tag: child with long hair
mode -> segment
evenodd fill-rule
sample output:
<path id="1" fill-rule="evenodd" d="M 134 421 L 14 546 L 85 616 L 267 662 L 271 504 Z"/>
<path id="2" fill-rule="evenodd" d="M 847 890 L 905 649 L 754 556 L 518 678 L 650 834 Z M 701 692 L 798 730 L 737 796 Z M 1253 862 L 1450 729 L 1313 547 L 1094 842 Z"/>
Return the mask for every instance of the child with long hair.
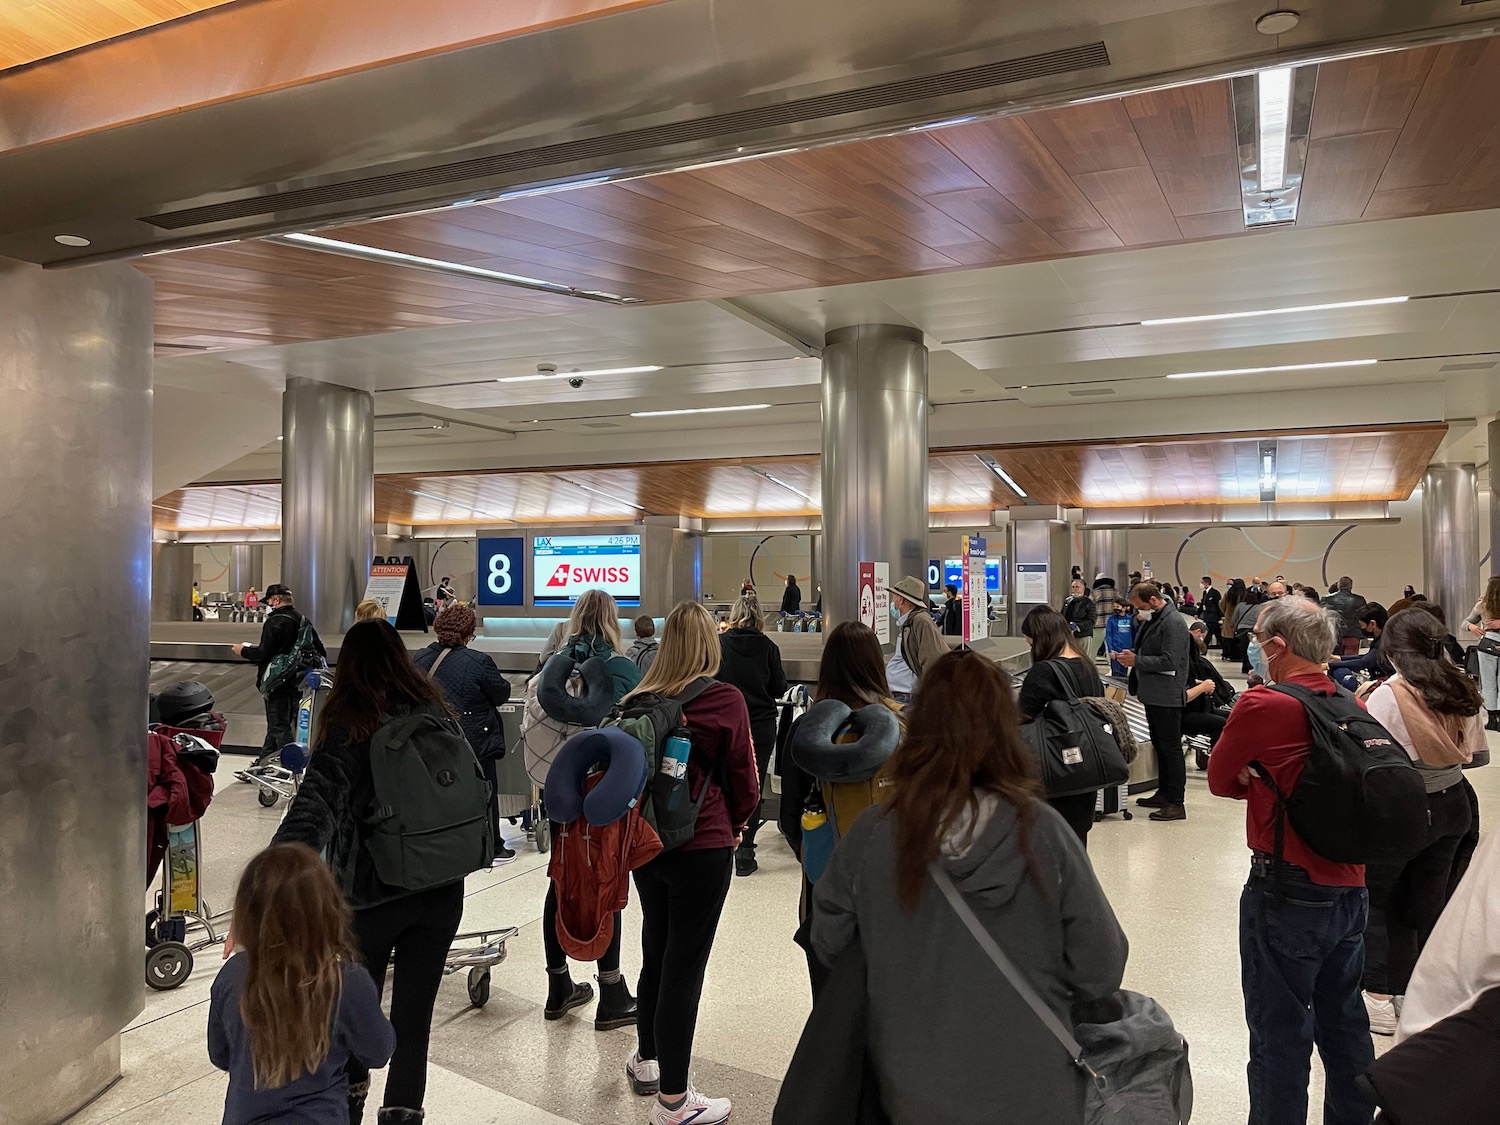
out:
<path id="1" fill-rule="evenodd" d="M 1121 987 L 1127 942 L 1077 836 L 1042 797 L 1034 756 L 1024 742 L 1010 677 L 992 661 L 973 651 L 954 650 L 926 668 L 907 717 L 905 738 L 886 767 L 895 782 L 889 801 L 854 820 L 815 887 L 811 940 L 820 959 L 831 968 L 849 947 L 859 945 L 867 959 L 868 1041 L 886 1112 L 894 1125 L 993 1125 L 997 1122 L 1083 1123 L 1085 1084 L 938 891 L 929 871 L 934 863 L 941 868 L 1057 1017 L 1063 1021 Z"/>
<path id="2" fill-rule="evenodd" d="M 284 1121 L 344 1125 L 349 1119 L 347 1064 L 352 1057 L 368 1068 L 385 1066 L 395 1047 L 395 1032 L 381 1011 L 378 992 L 352 947 L 349 910 L 328 868 L 311 849 L 298 843 L 269 846 L 247 864 L 234 899 L 233 941 L 239 952 L 227 961 L 212 985 L 207 1046 L 212 1064 L 230 1074 L 223 1125 Z"/>

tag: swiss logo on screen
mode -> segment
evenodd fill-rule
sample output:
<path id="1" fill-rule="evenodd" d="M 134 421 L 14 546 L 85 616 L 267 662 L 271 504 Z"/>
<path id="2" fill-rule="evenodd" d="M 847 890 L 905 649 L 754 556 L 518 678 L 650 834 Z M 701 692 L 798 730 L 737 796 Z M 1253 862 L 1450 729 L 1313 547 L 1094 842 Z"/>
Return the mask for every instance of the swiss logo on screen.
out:
<path id="1" fill-rule="evenodd" d="M 550 588 L 565 588 L 571 583 L 583 584 L 600 583 L 620 584 L 630 582 L 630 572 L 628 567 L 616 566 L 585 566 L 565 563 L 559 565 L 545 585 Z"/>
<path id="2" fill-rule="evenodd" d="M 571 570 L 570 564 L 565 563 L 558 566 L 546 584 L 549 587 L 565 588 L 569 583 L 570 572 Z"/>

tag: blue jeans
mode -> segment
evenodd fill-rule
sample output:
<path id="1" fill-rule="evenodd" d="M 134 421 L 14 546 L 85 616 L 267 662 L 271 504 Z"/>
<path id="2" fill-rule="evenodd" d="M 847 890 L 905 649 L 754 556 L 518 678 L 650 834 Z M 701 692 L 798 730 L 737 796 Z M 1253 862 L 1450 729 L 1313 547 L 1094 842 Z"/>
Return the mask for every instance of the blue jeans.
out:
<path id="1" fill-rule="evenodd" d="M 1256 862 L 1242 894 L 1240 920 L 1242 984 L 1250 1044 L 1248 1075 L 1251 1125 L 1306 1125 L 1311 1052 L 1316 1043 L 1326 1071 L 1323 1125 L 1369 1125 L 1375 1109 L 1356 1088 L 1356 1080 L 1375 1060 L 1361 989 L 1368 900 L 1366 888 L 1315 885 L 1300 866 L 1283 865 L 1280 892 L 1275 888 L 1269 867 Z"/>

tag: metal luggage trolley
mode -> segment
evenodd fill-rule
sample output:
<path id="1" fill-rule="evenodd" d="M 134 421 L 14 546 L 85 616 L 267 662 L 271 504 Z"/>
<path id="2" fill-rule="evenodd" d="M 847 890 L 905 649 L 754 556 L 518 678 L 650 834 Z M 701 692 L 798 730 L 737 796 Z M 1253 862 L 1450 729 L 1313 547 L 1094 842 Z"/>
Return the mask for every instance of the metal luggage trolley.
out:
<path id="1" fill-rule="evenodd" d="M 499 816 L 525 828 L 527 839 L 534 844 L 538 853 L 547 854 L 551 845 L 550 821 L 546 817 L 542 798 L 526 771 L 520 726 L 525 705 L 520 699 L 497 706 L 507 753 L 493 764 Z"/>
<path id="2" fill-rule="evenodd" d="M 168 826 L 168 853 L 162 866 L 161 882 L 155 908 L 147 913 L 145 921 L 145 983 L 159 992 L 174 989 L 186 980 L 194 966 L 193 952 L 224 942 L 231 912 L 215 913 L 201 894 L 201 820 L 183 826 Z"/>
<path id="3" fill-rule="evenodd" d="M 467 968 L 467 991 L 471 1006 L 477 1009 L 485 1007 L 490 995 L 492 968 L 507 958 L 507 941 L 519 933 L 517 926 L 456 934 L 445 963 L 444 975 L 450 975 Z"/>
<path id="4" fill-rule="evenodd" d="M 237 780 L 258 786 L 257 799 L 262 807 L 272 808 L 283 799 L 289 801 L 296 794 L 312 742 L 312 734 L 318 710 L 325 695 L 332 685 L 333 673 L 329 668 L 311 670 L 305 674 L 292 746 L 283 748 L 280 762 L 251 766 L 234 774 Z M 297 752 L 288 754 L 294 745 Z"/>

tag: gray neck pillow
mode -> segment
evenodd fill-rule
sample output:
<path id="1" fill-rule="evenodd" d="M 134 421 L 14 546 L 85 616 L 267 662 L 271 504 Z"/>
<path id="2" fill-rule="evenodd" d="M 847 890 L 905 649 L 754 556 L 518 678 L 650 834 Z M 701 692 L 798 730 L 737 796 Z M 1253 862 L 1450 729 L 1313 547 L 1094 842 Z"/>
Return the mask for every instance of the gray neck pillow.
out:
<path id="1" fill-rule="evenodd" d="M 591 657 L 579 663 L 564 651 L 550 657 L 539 675 L 537 690 L 537 702 L 549 717 L 559 722 L 582 726 L 597 726 L 609 715 L 614 706 L 613 681 L 605 660 L 599 657 Z M 582 694 L 574 695 L 568 691 L 568 682 L 575 669 L 581 676 Z"/>
<path id="2" fill-rule="evenodd" d="M 901 731 L 897 716 L 882 704 L 867 705 L 854 712 L 838 700 L 824 700 L 814 704 L 799 722 L 790 748 L 793 763 L 816 779 L 832 783 L 864 781 L 879 772 L 899 744 Z M 851 731 L 857 736 L 853 742 L 835 742 L 836 736 Z"/>

